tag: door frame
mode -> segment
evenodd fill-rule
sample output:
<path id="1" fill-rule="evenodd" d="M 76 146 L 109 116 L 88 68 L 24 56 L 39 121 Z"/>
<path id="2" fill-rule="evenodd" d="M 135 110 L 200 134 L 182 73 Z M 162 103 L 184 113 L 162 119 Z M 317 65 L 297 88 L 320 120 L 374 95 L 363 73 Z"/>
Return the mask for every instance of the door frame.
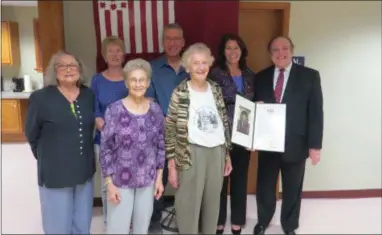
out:
<path id="1" fill-rule="evenodd" d="M 240 2 L 239 9 L 241 11 L 262 10 L 281 10 L 282 12 L 282 22 L 283 20 L 282 29 L 282 36 L 288 36 L 289 34 L 290 14 L 290 3 L 284 2 Z"/>
<path id="2" fill-rule="evenodd" d="M 63 1 L 55 0 L 45 1 L 47 0 L 37 0 L 38 16 L 38 26 L 39 40 L 42 69 L 45 74 L 45 71 L 53 54 L 57 53 L 60 50 L 64 50 L 65 48 L 64 26 L 63 11 Z M 44 86 L 46 81 L 44 76 Z"/>
<path id="3" fill-rule="evenodd" d="M 281 26 L 282 35 L 280 36 L 289 36 L 290 13 L 290 3 L 284 2 L 240 2 L 239 9 L 239 11 L 243 11 L 262 10 L 280 10 L 282 13 L 282 28 Z M 278 182 L 277 180 L 276 189 L 276 197 L 278 200 L 281 199 L 280 184 L 280 174 L 279 172 Z M 256 162 L 258 159 L 258 157 L 256 153 Z M 252 153 L 251 156 L 253 156 Z"/>

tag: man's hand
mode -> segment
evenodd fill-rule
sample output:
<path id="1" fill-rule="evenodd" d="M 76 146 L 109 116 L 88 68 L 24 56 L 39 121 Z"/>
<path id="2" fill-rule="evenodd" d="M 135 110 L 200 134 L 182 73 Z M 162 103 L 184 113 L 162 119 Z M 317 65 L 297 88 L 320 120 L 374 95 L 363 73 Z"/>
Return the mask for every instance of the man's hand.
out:
<path id="1" fill-rule="evenodd" d="M 321 150 L 317 149 L 309 149 L 309 156 L 311 160 L 313 165 L 319 164 L 318 163 L 320 160 L 320 156 Z"/>
<path id="2" fill-rule="evenodd" d="M 98 116 L 95 120 L 95 124 L 97 129 L 100 131 L 102 131 L 104 125 L 104 121 L 103 118 L 99 117 Z"/>

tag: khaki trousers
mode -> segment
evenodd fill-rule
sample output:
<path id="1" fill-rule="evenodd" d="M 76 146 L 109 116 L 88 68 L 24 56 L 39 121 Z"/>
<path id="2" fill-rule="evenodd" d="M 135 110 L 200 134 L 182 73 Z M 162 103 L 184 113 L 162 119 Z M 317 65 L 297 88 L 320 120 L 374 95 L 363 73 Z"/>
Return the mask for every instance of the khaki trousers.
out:
<path id="1" fill-rule="evenodd" d="M 175 206 L 177 222 L 177 226 L 179 230 L 179 234 L 198 234 L 199 221 L 200 211 L 201 213 L 201 230 L 203 234 L 215 234 L 217 225 L 220 205 L 220 196 L 224 175 L 224 171 L 226 151 L 224 146 L 209 148 L 196 145 L 190 145 L 192 167 L 186 171 L 178 171 L 179 183 L 179 187 L 175 194 Z"/>

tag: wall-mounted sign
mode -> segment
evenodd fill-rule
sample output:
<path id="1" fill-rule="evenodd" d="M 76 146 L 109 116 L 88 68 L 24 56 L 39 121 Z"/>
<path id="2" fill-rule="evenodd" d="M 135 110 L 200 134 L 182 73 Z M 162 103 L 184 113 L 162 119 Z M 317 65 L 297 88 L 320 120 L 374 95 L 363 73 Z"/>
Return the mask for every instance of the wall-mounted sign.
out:
<path id="1" fill-rule="evenodd" d="M 292 59 L 294 63 L 304 66 L 305 62 L 305 57 L 303 56 L 294 56 Z"/>

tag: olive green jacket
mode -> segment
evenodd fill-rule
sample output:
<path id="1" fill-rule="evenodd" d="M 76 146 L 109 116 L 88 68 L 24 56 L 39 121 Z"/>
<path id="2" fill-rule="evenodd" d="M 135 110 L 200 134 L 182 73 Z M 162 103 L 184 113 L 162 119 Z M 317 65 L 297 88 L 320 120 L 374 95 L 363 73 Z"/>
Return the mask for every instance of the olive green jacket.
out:
<path id="1" fill-rule="evenodd" d="M 190 95 L 187 83 L 190 79 L 185 79 L 173 92 L 170 102 L 166 119 L 165 128 L 165 133 L 166 153 L 167 159 L 175 159 L 175 165 L 178 170 L 188 170 L 192 165 L 190 157 L 190 151 L 188 137 L 188 116 L 190 101 Z M 227 155 L 231 147 L 231 141 L 228 118 L 221 89 L 218 84 L 208 79 L 215 100 L 216 106 L 224 127 L 225 139 L 225 146 L 227 149 Z"/>

